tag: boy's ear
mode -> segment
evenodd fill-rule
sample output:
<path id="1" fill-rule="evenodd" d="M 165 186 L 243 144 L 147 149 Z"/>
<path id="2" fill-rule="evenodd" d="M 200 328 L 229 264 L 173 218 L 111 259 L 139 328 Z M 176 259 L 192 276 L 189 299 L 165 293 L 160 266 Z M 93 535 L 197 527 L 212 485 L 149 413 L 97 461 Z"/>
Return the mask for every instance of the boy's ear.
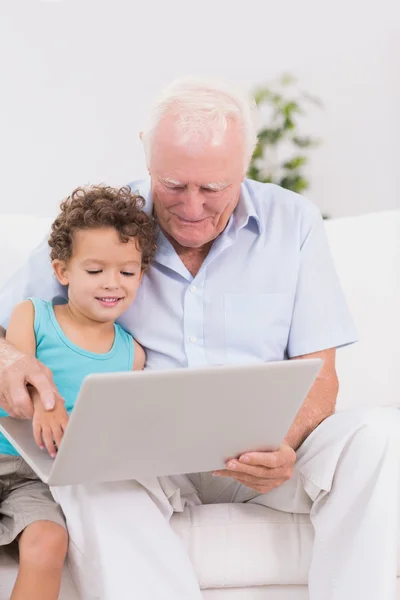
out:
<path id="1" fill-rule="evenodd" d="M 57 279 L 58 280 L 60 284 L 65 286 L 69 284 L 69 282 L 67 270 L 67 264 L 63 261 L 58 259 L 56 259 L 52 261 L 52 266 Z"/>

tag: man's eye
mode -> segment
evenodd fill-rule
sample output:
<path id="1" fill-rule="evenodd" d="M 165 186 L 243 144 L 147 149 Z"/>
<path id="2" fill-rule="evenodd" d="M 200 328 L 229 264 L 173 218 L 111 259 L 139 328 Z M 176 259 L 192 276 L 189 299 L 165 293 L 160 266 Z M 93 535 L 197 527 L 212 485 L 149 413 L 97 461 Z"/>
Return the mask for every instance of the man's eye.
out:
<path id="1" fill-rule="evenodd" d="M 103 271 L 99 270 L 87 270 L 86 272 L 91 275 L 95 275 L 100 273 Z"/>
<path id="2" fill-rule="evenodd" d="M 121 273 L 122 275 L 130 277 L 135 276 L 135 273 L 134 272 L 130 272 L 122 271 Z"/>
<path id="3" fill-rule="evenodd" d="M 203 191 L 211 193 L 217 193 L 221 191 L 221 190 L 214 189 L 208 188 L 202 188 Z"/>
<path id="4" fill-rule="evenodd" d="M 173 191 L 181 191 L 185 189 L 184 186 L 174 187 L 170 186 L 166 186 L 168 190 Z"/>

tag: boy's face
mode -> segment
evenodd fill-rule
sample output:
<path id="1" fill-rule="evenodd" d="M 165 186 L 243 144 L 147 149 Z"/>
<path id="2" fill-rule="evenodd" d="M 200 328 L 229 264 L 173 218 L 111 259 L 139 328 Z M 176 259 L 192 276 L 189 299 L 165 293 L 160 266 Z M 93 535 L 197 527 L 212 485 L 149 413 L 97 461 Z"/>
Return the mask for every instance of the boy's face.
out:
<path id="1" fill-rule="evenodd" d="M 137 249 L 136 239 L 131 239 L 125 243 L 121 242 L 117 231 L 113 228 L 104 228 L 80 230 L 74 233 L 72 255 L 68 262 L 54 261 L 53 266 L 57 277 L 61 284 L 69 286 L 68 292 L 69 302 L 75 310 L 85 317 L 101 322 L 114 321 L 125 311 L 134 300 L 142 278 L 141 261 L 141 251 Z"/>

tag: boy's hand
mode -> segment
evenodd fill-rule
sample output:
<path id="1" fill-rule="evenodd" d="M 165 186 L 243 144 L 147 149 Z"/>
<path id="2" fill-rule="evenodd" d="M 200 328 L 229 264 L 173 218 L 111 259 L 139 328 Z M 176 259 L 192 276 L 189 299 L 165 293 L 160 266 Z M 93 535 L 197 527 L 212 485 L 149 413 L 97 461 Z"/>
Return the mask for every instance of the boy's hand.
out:
<path id="1" fill-rule="evenodd" d="M 32 421 L 34 438 L 38 446 L 42 449 L 46 448 L 51 457 L 55 458 L 57 450 L 60 445 L 62 438 L 68 422 L 68 414 L 65 408 L 63 400 L 57 399 L 55 406 L 52 410 L 45 410 L 41 401 L 38 395 L 33 394 L 34 413 Z"/>

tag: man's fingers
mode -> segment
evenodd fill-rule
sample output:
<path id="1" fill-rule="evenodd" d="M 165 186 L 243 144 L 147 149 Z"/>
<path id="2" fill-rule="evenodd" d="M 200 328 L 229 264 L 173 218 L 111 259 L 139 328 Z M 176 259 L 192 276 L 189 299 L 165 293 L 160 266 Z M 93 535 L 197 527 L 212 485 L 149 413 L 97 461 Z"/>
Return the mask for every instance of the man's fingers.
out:
<path id="1" fill-rule="evenodd" d="M 31 419 L 33 415 L 33 409 L 31 399 L 23 380 L 19 378 L 13 378 L 10 383 L 8 388 L 9 396 L 12 400 L 13 404 L 8 403 L 10 407 L 10 411 L 9 414 L 14 417 Z"/>
<path id="2" fill-rule="evenodd" d="M 51 410 L 55 407 L 56 390 L 54 384 L 43 372 L 38 372 L 31 375 L 27 378 L 27 382 L 31 384 L 37 391 L 40 397 L 41 402 L 46 410 Z"/>
<path id="3" fill-rule="evenodd" d="M 286 474 L 286 467 L 280 467 L 273 469 L 263 466 L 253 466 L 246 464 L 242 464 L 241 462 L 234 460 L 236 461 L 230 461 L 227 463 L 228 471 L 233 475 L 236 473 L 242 473 L 250 475 L 254 477 L 266 479 L 271 479 L 284 478 Z"/>
<path id="4" fill-rule="evenodd" d="M 272 452 L 253 452 L 244 454 L 239 458 L 239 462 L 250 465 L 266 467 L 271 469 L 275 469 L 281 467 L 290 462 L 294 464 L 296 456 L 295 451 L 288 446 L 284 445 L 279 450 Z"/>
<path id="5" fill-rule="evenodd" d="M 56 454 L 56 450 L 54 445 L 53 434 L 52 429 L 48 426 L 46 426 L 42 428 L 42 438 L 45 446 L 49 454 L 52 458 L 55 458 Z"/>
<path id="6" fill-rule="evenodd" d="M 249 488 L 262 493 L 266 493 L 271 490 L 285 483 L 286 479 L 264 479 L 258 478 L 242 473 L 233 473 L 227 470 L 223 470 L 221 471 L 217 471 L 214 473 L 221 477 L 228 477 L 232 478 Z"/>
<path id="7" fill-rule="evenodd" d="M 15 416 L 11 413 L 13 413 L 13 409 L 9 403 L 4 393 L 0 395 L 0 408 L 1 408 L 7 412 L 10 416 Z"/>

